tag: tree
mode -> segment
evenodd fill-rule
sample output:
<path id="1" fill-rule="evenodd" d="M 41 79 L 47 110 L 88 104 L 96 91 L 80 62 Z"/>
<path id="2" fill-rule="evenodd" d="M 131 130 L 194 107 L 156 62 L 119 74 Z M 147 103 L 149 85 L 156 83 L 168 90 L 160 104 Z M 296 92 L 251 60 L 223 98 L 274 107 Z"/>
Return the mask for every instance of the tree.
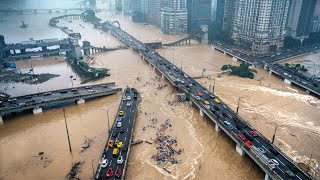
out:
<path id="1" fill-rule="evenodd" d="M 286 49 L 293 49 L 297 48 L 301 45 L 300 40 L 298 40 L 294 38 L 291 36 L 286 36 L 284 39 L 284 44 L 283 48 Z"/>

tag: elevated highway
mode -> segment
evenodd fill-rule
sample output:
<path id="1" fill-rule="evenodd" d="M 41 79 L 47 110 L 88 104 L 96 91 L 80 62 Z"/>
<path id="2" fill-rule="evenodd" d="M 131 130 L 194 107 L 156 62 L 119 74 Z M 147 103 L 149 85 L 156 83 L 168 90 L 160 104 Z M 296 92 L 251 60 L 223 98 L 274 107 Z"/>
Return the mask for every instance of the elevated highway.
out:
<path id="1" fill-rule="evenodd" d="M 209 119 L 215 123 L 215 129 L 219 131 L 223 130 L 236 144 L 236 151 L 242 156 L 246 154 L 254 160 L 257 164 L 266 174 L 265 179 L 314 179 L 302 169 L 291 159 L 275 146 L 265 137 L 254 129 L 250 124 L 235 113 L 214 94 L 210 92 L 204 87 L 198 83 L 173 64 L 153 50 L 145 45 L 141 42 L 119 28 L 108 22 L 103 25 L 103 30 L 109 32 L 131 48 L 139 53 L 143 60 L 145 60 L 162 74 L 162 78 L 168 79 L 172 85 L 181 91 L 186 93 L 190 104 L 195 104 L 199 109 L 200 115 L 202 116 L 206 115 Z"/>
<path id="2" fill-rule="evenodd" d="M 126 88 L 123 93 L 123 97 L 120 104 L 115 120 L 113 124 L 111 133 L 109 135 L 108 140 L 103 151 L 100 162 L 99 162 L 95 176 L 95 179 L 103 179 L 110 178 L 114 179 L 118 178 L 120 179 L 124 179 L 127 165 L 129 156 L 132 138 L 137 110 L 137 106 L 138 102 L 139 94 L 136 89 L 132 88 Z M 118 113 L 123 110 L 123 114 Z M 117 150 L 117 153 L 112 152 Z M 112 170 L 112 176 L 110 173 Z M 107 176 L 108 173 L 110 176 Z M 121 158 L 121 160 L 118 159 Z"/>
<path id="3" fill-rule="evenodd" d="M 24 96 L 12 97 L 8 99 L 1 101 L 0 106 L 0 122 L 3 123 L 2 116 L 12 113 L 19 112 L 26 110 L 33 110 L 33 114 L 42 113 L 42 108 L 47 107 L 54 106 L 65 103 L 74 102 L 78 104 L 84 103 L 86 99 L 89 99 L 104 96 L 111 95 L 121 91 L 121 88 L 117 88 L 114 83 L 105 83 L 107 84 L 102 84 L 86 86 L 77 87 L 52 91 L 48 92 L 43 92 Z"/>

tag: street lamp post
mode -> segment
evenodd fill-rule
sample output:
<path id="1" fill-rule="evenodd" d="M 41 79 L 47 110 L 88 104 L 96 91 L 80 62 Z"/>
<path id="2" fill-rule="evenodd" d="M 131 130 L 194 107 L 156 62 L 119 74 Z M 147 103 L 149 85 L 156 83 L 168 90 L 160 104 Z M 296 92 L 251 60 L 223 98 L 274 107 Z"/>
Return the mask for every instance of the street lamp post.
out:
<path id="1" fill-rule="evenodd" d="M 273 145 L 275 137 L 277 129 L 277 127 L 276 125 L 272 139 L 272 142 L 271 142 Z"/>
<path id="2" fill-rule="evenodd" d="M 73 87 L 73 76 L 71 75 L 70 77 L 72 85 L 72 89 Z"/>
<path id="3" fill-rule="evenodd" d="M 240 107 L 239 106 L 241 97 L 239 97 L 238 102 L 237 109 L 236 110 L 236 114 L 238 114 L 238 111 Z"/>
<path id="4" fill-rule="evenodd" d="M 92 159 L 91 163 L 92 167 L 92 174 L 94 180 L 94 172 L 93 161 L 96 159 Z"/>
<path id="5" fill-rule="evenodd" d="M 214 80 L 213 78 L 214 82 L 212 89 L 212 93 L 214 94 L 215 84 L 215 77 Z"/>
<path id="6" fill-rule="evenodd" d="M 107 111 L 107 115 L 108 127 L 108 132 L 110 135 L 111 129 L 110 131 L 109 118 L 109 114 L 108 113 L 111 108 L 115 106 L 114 105 L 112 106 L 111 106 L 107 109 L 100 109 L 102 110 L 106 110 Z"/>
<path id="7" fill-rule="evenodd" d="M 71 153 L 72 153 L 71 143 L 70 140 L 69 135 L 68 128 L 66 120 L 65 109 L 63 109 L 64 116 L 66 129 L 68 141 L 70 154 Z"/>

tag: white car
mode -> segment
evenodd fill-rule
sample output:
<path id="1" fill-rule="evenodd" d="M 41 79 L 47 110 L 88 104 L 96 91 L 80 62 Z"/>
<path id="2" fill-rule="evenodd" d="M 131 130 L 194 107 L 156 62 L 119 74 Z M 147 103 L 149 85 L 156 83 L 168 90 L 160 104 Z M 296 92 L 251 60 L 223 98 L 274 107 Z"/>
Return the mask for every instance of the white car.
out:
<path id="1" fill-rule="evenodd" d="M 127 96 L 126 98 L 127 100 L 131 100 L 131 96 Z"/>
<path id="2" fill-rule="evenodd" d="M 117 160 L 117 164 L 119 164 L 119 165 L 123 163 L 123 157 L 121 156 L 119 156 Z"/>
<path id="3" fill-rule="evenodd" d="M 101 163 L 101 167 L 103 168 L 107 167 L 108 163 L 108 159 L 103 159 Z"/>
<path id="4" fill-rule="evenodd" d="M 131 106 L 131 102 L 129 100 L 126 105 L 127 106 Z"/>
<path id="5" fill-rule="evenodd" d="M 200 100 L 200 97 L 199 96 L 195 96 L 195 98 L 196 100 Z"/>
<path id="6" fill-rule="evenodd" d="M 120 127 L 122 126 L 122 122 L 120 121 L 117 122 L 117 127 L 121 128 Z"/>
<path id="7" fill-rule="evenodd" d="M 210 106 L 208 105 L 203 105 L 208 109 L 210 109 Z"/>
<path id="8" fill-rule="evenodd" d="M 127 97 L 125 95 L 123 98 L 123 101 L 126 101 L 127 99 Z"/>

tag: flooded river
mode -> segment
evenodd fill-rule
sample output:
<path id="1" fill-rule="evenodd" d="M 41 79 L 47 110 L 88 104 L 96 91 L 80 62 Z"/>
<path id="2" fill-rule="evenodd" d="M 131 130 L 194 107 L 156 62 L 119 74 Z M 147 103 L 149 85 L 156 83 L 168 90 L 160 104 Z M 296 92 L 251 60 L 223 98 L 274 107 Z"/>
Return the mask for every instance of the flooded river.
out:
<path id="1" fill-rule="evenodd" d="M 132 147 L 126 179 L 175 179 L 264 179 L 264 172 L 248 157 L 241 157 L 235 150 L 235 143 L 222 133 L 217 134 L 214 129 L 213 124 L 200 116 L 198 110 L 185 103 L 177 103 L 173 105 L 168 105 L 168 101 L 175 101 L 177 91 L 166 81 L 155 77 L 160 75 L 139 58 L 138 54 L 129 49 L 96 54 L 92 66 L 110 69 L 111 76 L 92 83 L 116 82 L 118 86 L 123 88 L 128 86 L 137 88 L 141 94 L 141 100 L 134 133 L 134 140 L 146 140 L 151 142 L 156 136 L 156 129 L 148 127 L 154 117 L 158 119 L 157 126 L 170 118 L 173 129 L 166 133 L 177 138 L 178 144 L 177 149 L 184 149 L 184 153 L 176 157 L 182 161 L 180 164 L 162 166 L 156 164 L 150 157 L 156 153 L 155 145 L 145 143 Z M 320 101 L 296 87 L 286 85 L 283 81 L 260 69 L 253 80 L 224 75 L 219 75 L 221 66 L 225 64 L 239 65 L 239 63 L 206 45 L 200 45 L 194 41 L 191 46 L 169 47 L 158 50 L 159 53 L 180 67 L 191 76 L 200 76 L 204 68 L 206 70 L 204 74 L 215 79 L 215 93 L 232 108 L 236 108 L 238 98 L 241 97 L 239 114 L 270 140 L 277 125 L 278 127 L 275 144 L 298 163 L 308 164 L 310 154 L 313 154 L 310 164 L 313 172 L 320 174 L 319 166 L 320 156 L 318 139 L 320 138 Z M 114 106 L 109 113 L 112 122 L 121 98 L 121 94 L 111 96 L 89 101 L 84 104 L 66 107 L 66 113 L 73 153 L 69 153 L 62 109 L 45 110 L 42 114 L 20 113 L 5 119 L 4 125 L 0 126 L 0 179 L 63 179 L 70 169 L 72 163 L 83 159 L 85 162 L 79 175 L 83 179 L 90 179 L 92 175 L 92 163 L 95 170 L 107 138 L 107 123 L 106 108 Z M 22 95 L 42 91 L 46 91 L 79 85 L 81 81 L 60 56 L 26 61 L 17 61 L 18 67 L 23 71 L 27 71 L 32 65 L 37 73 L 46 73 L 59 74 L 60 76 L 42 84 L 37 85 L 15 84 L 8 84 L 0 83 L 0 89 L 5 89 L 9 93 L 15 95 Z M 161 34 L 159 29 L 149 25 L 133 24 L 128 17 L 103 12 L 96 14 L 104 20 L 118 20 L 123 29 L 144 42 L 151 42 L 155 41 L 170 42 L 181 38 L 183 36 L 167 35 Z M 31 37 L 36 38 L 62 38 L 67 36 L 58 30 L 48 27 L 46 20 L 55 15 L 32 16 L 32 18 L 44 18 L 43 26 L 39 25 L 26 30 L 17 37 L 10 27 L 19 27 L 19 22 L 6 28 L 0 23 L 1 33 L 5 34 L 9 42 L 15 42 L 25 40 Z M 122 44 L 112 36 L 102 32 L 91 25 L 76 19 L 71 22 L 60 22 L 76 32 L 80 32 L 84 41 L 88 40 L 95 46 L 115 47 Z M 92 138 L 95 142 L 84 152 L 80 154 L 80 148 L 86 137 Z M 198 81 L 207 87 L 214 84 L 212 80 L 205 78 Z M 37 155 L 42 151 L 48 159 L 42 161 Z M 159 91 L 157 87 L 165 84 L 169 85 Z M 21 15 L 15 15 L 12 19 L 21 20 Z M 166 173 L 161 167 L 167 168 L 172 174 Z M 39 31 L 49 31 L 40 36 Z M 71 82 L 70 75 L 77 79 Z"/>

